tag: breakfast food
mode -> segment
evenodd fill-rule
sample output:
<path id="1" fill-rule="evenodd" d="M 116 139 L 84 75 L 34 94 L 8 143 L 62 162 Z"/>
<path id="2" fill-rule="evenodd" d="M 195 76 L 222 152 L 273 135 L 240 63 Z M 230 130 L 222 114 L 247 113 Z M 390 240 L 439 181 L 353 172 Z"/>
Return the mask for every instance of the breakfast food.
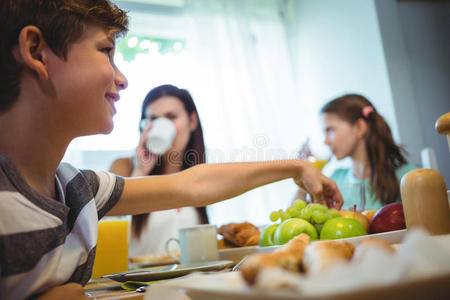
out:
<path id="1" fill-rule="evenodd" d="M 383 251 L 393 254 L 396 252 L 394 247 L 392 245 L 385 241 L 380 239 L 374 238 L 367 238 L 359 243 L 355 249 L 352 260 L 355 261 L 359 261 L 364 257 L 366 252 L 370 249 L 377 248 Z"/>
<path id="2" fill-rule="evenodd" d="M 367 238 L 360 242 L 356 247 L 347 241 L 333 241 L 329 240 L 310 243 L 310 237 L 306 234 L 300 234 L 281 247 L 273 252 L 267 253 L 259 253 L 248 256 L 241 264 L 240 268 L 243 279 L 250 285 L 259 285 L 258 276 L 264 271 L 273 268 L 279 268 L 298 273 L 302 272 L 308 275 L 317 275 L 334 265 L 348 262 L 359 263 L 363 256 L 367 255 L 369 250 L 380 249 L 385 252 L 391 253 L 395 253 L 394 247 L 387 242 L 383 240 L 375 238 Z"/>
<path id="3" fill-rule="evenodd" d="M 302 260 L 304 269 L 307 273 L 315 274 L 320 272 L 334 264 L 341 262 L 346 262 L 351 259 L 354 252 L 354 246 L 348 242 L 342 241 L 322 241 L 324 242 L 316 243 L 312 244 L 306 247 Z"/>
<path id="4" fill-rule="evenodd" d="M 218 233 L 224 237 L 224 242 L 239 247 L 258 245 L 260 233 L 258 228 L 254 225 L 248 222 L 244 222 L 242 223 L 232 223 L 221 226 L 218 230 Z"/>
<path id="5" fill-rule="evenodd" d="M 133 257 L 128 260 L 133 263 L 138 263 L 153 264 L 166 263 L 164 262 L 171 263 L 175 260 L 174 259 L 166 254 L 160 253 L 162 254 L 146 254 L 138 256 Z M 177 252 L 172 254 L 176 257 L 180 257 L 180 254 Z"/>
<path id="6" fill-rule="evenodd" d="M 306 233 L 310 236 L 311 240 L 315 240 L 319 238 L 322 228 L 327 221 L 338 217 L 341 217 L 340 212 L 334 209 L 330 209 L 325 205 L 317 203 L 311 203 L 307 204 L 305 200 L 298 199 L 293 202 L 292 206 L 288 207 L 285 211 L 281 210 L 271 212 L 270 219 L 273 223 L 281 219 L 281 223 L 270 224 L 269 226 L 278 226 L 277 230 L 271 230 L 271 234 L 269 237 L 267 232 L 263 232 L 264 238 L 260 240 L 259 246 L 268 246 L 285 244 L 287 242 L 293 237 L 301 233 Z"/>
<path id="7" fill-rule="evenodd" d="M 306 234 L 300 234 L 288 242 L 287 244 L 271 253 L 262 253 L 249 256 L 242 264 L 240 269 L 243 277 L 248 284 L 252 285 L 256 282 L 258 274 L 262 269 L 269 268 L 273 268 L 277 267 L 296 272 L 299 272 L 304 251 L 307 246 L 310 242 L 310 237 Z"/>
<path id="8" fill-rule="evenodd" d="M 236 246 L 228 242 L 223 238 L 219 239 L 218 240 L 218 249 L 226 249 L 235 248 Z"/>

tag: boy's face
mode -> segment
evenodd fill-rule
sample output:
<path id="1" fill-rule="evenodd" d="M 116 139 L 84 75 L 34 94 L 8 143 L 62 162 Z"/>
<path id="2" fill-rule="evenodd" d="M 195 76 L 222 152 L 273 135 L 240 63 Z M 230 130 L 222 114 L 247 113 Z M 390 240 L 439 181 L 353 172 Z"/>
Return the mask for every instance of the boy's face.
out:
<path id="1" fill-rule="evenodd" d="M 77 136 L 101 133 L 109 133 L 113 128 L 112 118 L 116 111 L 114 103 L 119 99 L 119 91 L 125 89 L 127 85 L 127 81 L 124 75 L 118 70 L 113 61 L 114 49 L 114 40 L 102 27 L 88 25 L 81 39 L 70 45 L 66 60 L 55 55 L 50 57 L 48 66 L 49 77 L 53 84 L 56 99 L 55 104 L 58 115 L 63 117 L 65 126 L 73 135 Z"/>

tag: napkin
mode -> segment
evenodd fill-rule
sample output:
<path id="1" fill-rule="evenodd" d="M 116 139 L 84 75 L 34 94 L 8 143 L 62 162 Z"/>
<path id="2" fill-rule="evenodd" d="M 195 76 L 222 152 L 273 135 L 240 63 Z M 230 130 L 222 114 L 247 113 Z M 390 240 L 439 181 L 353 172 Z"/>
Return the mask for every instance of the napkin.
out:
<path id="1" fill-rule="evenodd" d="M 133 290 L 133 291 L 140 287 L 145 286 L 147 286 L 154 283 L 164 281 L 162 280 L 157 280 L 153 281 L 128 281 L 124 282 L 121 286 L 122 289 L 127 290 Z"/>

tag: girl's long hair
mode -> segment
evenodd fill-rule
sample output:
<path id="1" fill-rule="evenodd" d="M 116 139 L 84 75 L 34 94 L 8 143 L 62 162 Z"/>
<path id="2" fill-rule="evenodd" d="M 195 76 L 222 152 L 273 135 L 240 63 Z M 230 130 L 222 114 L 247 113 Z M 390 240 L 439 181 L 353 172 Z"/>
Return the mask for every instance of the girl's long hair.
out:
<path id="1" fill-rule="evenodd" d="M 172 85 L 161 85 L 149 91 L 142 104 L 140 121 L 146 118 L 145 112 L 148 105 L 165 96 L 170 96 L 175 97 L 181 101 L 189 117 L 194 112 L 198 115 L 197 109 L 192 97 L 188 91 Z M 195 165 L 205 163 L 205 147 L 202 128 L 199 117 L 198 124 L 196 129 L 191 134 L 190 139 L 183 155 L 183 161 L 182 170 L 184 170 Z M 132 218 L 132 232 L 133 236 L 139 239 L 143 230 L 149 219 L 150 213 L 135 215 Z M 205 207 L 197 207 L 196 210 L 199 216 L 200 222 L 202 224 L 206 224 L 209 222 Z M 161 175 L 163 171 L 164 167 L 162 160 L 158 160 L 153 170 L 147 175 Z"/>
<path id="2" fill-rule="evenodd" d="M 377 112 L 375 108 L 369 100 L 362 96 L 357 94 L 346 94 L 329 102 L 321 109 L 321 113 L 333 113 L 351 124 L 355 124 L 358 119 L 362 119 L 366 121 L 368 125 L 368 130 L 365 139 L 365 143 L 368 154 L 370 170 L 370 183 L 371 193 L 375 192 L 376 198 L 380 200 L 383 204 L 394 202 L 399 196 L 399 183 L 396 176 L 396 169 L 408 162 L 405 157 L 406 151 L 394 142 L 390 128 L 383 117 Z"/>

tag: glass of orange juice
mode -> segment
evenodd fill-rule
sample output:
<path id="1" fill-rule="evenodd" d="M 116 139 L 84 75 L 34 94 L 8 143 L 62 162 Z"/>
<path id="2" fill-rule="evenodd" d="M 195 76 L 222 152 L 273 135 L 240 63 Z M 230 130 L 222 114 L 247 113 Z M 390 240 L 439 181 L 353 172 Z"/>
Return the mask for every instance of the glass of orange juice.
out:
<path id="1" fill-rule="evenodd" d="M 97 278 L 104 275 L 120 272 L 127 271 L 128 269 L 129 226 L 130 222 L 129 219 L 121 218 L 105 218 L 105 220 L 100 221 L 98 225 L 98 238 L 96 252 L 96 256 L 94 262 L 92 278 Z"/>
<path id="2" fill-rule="evenodd" d="M 320 171 L 322 171 L 323 167 L 325 166 L 328 161 L 328 160 L 318 158 L 314 156 L 308 156 L 307 160 L 308 160 L 309 164 L 310 163 L 314 166 Z"/>

